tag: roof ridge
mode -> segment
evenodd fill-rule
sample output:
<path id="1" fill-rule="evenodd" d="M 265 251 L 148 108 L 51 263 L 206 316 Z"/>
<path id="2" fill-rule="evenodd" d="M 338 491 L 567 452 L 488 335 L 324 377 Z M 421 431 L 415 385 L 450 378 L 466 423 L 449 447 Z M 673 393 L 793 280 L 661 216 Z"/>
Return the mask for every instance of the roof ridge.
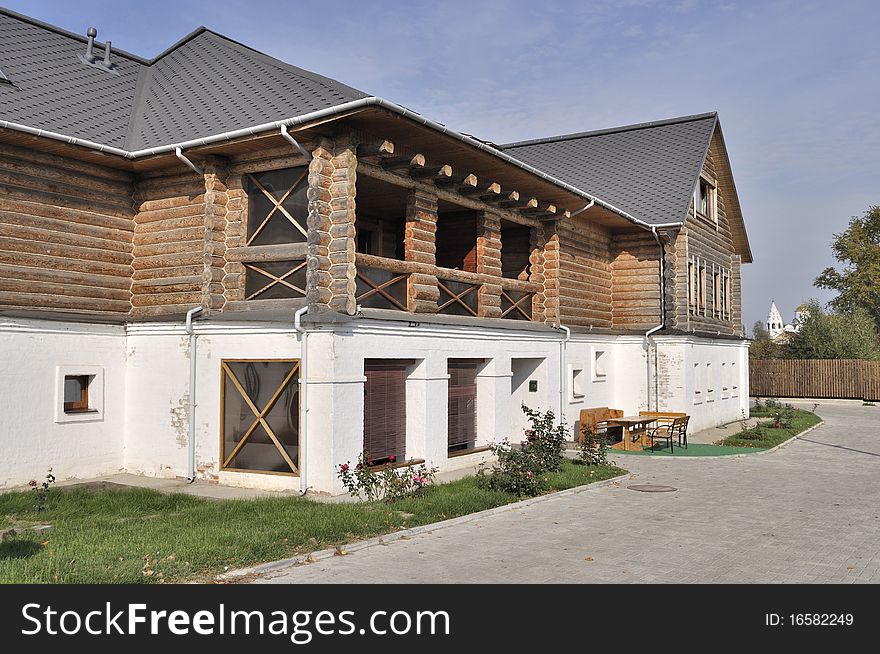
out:
<path id="1" fill-rule="evenodd" d="M 253 47 L 209 28 L 202 28 L 208 33 L 227 42 L 233 46 L 247 51 L 265 60 L 270 64 L 302 77 L 305 77 L 330 89 L 347 91 L 359 94 L 367 98 L 369 94 L 329 77 L 302 68 L 261 51 Z"/>
<path id="2" fill-rule="evenodd" d="M 632 124 L 621 126 L 567 134 L 508 143 L 499 147 L 505 149 L 584 138 L 608 134 L 645 129 L 675 124 L 690 122 L 712 118 L 717 118 L 718 112 L 714 111 L 659 120 Z"/>
<path id="3" fill-rule="evenodd" d="M 88 43 L 88 38 L 71 31 L 19 13 L 4 7 L 0 6 L 0 13 L 9 17 L 57 34 L 84 43 Z M 145 58 L 122 49 L 111 46 L 111 53 L 119 55 L 141 64 L 148 64 L 151 62 Z M 95 40 L 95 45 L 105 48 L 107 43 Z"/>

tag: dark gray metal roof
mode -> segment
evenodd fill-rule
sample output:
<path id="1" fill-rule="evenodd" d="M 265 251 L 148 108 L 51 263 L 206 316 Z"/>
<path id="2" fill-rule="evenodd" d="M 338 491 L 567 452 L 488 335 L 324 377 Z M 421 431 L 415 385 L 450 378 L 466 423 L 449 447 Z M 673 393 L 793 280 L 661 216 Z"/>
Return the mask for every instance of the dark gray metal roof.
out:
<path id="1" fill-rule="evenodd" d="M 505 152 L 570 184 L 599 197 L 648 224 L 681 223 L 685 220 L 693 191 L 708 150 L 717 121 L 717 113 L 709 113 L 673 119 L 509 144 L 501 146 Z"/>
<path id="2" fill-rule="evenodd" d="M 0 8 L 0 66 L 12 84 L 0 84 L 0 119 L 128 150 L 169 144 L 298 115 L 367 97 L 367 94 L 330 79 L 292 66 L 201 27 L 151 61 L 112 48 L 112 59 L 118 75 L 84 64 L 78 56 L 85 52 L 86 38 Z M 101 57 L 105 46 L 100 42 L 94 50 Z"/>

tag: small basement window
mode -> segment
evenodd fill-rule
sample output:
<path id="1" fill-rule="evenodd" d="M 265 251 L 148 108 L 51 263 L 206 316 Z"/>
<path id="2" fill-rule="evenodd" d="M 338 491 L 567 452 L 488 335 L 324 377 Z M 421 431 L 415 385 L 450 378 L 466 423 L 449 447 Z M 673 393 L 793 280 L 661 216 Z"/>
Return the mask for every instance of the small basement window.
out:
<path id="1" fill-rule="evenodd" d="M 607 375 L 606 366 L 606 352 L 603 350 L 594 350 L 593 373 L 593 381 L 604 381 Z"/>
<path id="2" fill-rule="evenodd" d="M 60 423 L 100 421 L 104 419 L 104 372 L 101 366 L 73 366 L 63 365 L 56 367 L 55 422 Z"/>
<path id="3" fill-rule="evenodd" d="M 65 375 L 64 379 L 63 396 L 63 409 L 65 413 L 71 413 L 93 411 L 90 407 L 89 402 L 89 385 L 94 377 L 87 375 Z"/>
<path id="4" fill-rule="evenodd" d="M 573 402 L 581 399 L 585 396 L 584 381 L 585 376 L 583 368 L 571 368 L 571 394 Z"/>

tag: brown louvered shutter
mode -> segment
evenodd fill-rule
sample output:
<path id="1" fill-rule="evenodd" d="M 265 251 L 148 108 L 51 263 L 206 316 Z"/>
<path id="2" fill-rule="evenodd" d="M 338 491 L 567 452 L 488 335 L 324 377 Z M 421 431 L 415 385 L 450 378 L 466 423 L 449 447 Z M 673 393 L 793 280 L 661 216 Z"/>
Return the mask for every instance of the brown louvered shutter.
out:
<path id="1" fill-rule="evenodd" d="M 462 360 L 450 359 L 448 363 L 449 384 L 448 389 L 448 448 L 450 452 L 475 448 L 476 436 L 476 380 L 477 366 L 483 361 L 473 360 Z"/>
<path id="2" fill-rule="evenodd" d="M 397 462 L 405 461 L 406 423 L 406 384 L 407 368 L 413 361 L 391 360 L 365 360 L 364 369 L 366 380 L 364 395 L 364 450 L 375 465 L 388 461 L 393 456 Z"/>

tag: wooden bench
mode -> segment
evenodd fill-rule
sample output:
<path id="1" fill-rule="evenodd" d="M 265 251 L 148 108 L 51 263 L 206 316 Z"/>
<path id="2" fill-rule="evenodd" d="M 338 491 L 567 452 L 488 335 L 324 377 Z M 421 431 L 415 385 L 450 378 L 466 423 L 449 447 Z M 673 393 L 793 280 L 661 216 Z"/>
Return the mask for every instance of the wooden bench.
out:
<path id="1" fill-rule="evenodd" d="M 612 409 L 605 407 L 596 407 L 581 410 L 579 416 L 580 423 L 579 432 L 579 441 L 582 445 L 584 441 L 588 430 L 597 435 L 606 435 L 608 430 L 603 423 L 614 418 L 623 417 L 624 413 L 622 410 Z"/>

